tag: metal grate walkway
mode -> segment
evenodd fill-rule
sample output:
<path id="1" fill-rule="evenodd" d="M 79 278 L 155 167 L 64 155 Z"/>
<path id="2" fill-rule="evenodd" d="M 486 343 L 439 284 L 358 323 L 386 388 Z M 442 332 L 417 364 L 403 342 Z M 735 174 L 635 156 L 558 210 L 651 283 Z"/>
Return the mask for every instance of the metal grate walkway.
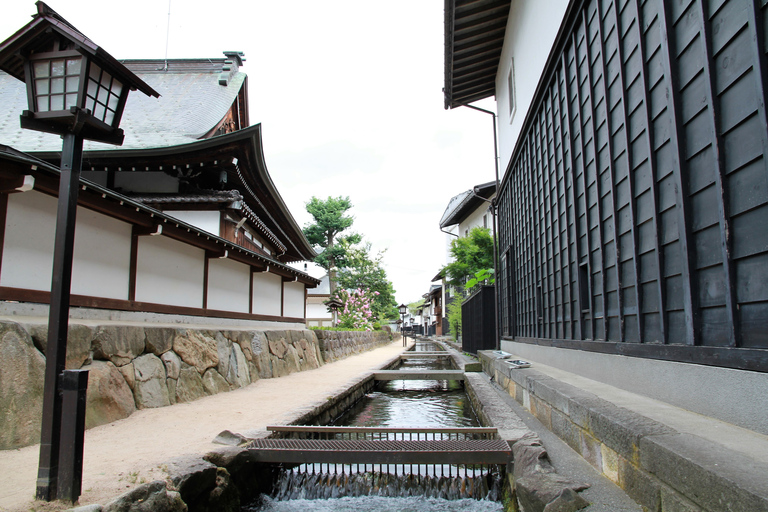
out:
<path id="1" fill-rule="evenodd" d="M 497 439 L 487 440 L 326 440 L 304 439 L 256 439 L 247 446 L 255 461 L 279 463 L 387 464 L 506 464 L 512 462 L 512 450 L 506 441 Z"/>

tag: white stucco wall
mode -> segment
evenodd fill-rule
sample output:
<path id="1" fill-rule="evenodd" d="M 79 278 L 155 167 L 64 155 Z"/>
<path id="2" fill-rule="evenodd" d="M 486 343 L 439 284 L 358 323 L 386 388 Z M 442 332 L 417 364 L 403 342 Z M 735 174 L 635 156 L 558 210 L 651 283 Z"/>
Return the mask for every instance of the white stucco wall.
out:
<path id="1" fill-rule="evenodd" d="M 207 305 L 208 309 L 249 313 L 250 273 L 250 266 L 227 259 L 210 259 L 208 271 L 208 290 Z"/>
<path id="2" fill-rule="evenodd" d="M 136 300 L 138 301 L 198 308 L 202 308 L 205 251 L 162 236 L 145 236 L 139 238 L 136 286 Z"/>
<path id="3" fill-rule="evenodd" d="M 467 232 L 476 227 L 487 227 L 493 234 L 493 217 L 489 209 L 490 204 L 485 202 L 474 211 L 463 221 L 459 225 L 459 229 L 458 233 L 460 237 L 466 236 Z M 495 198 L 495 194 L 490 198 L 491 199 Z M 484 216 L 486 219 L 485 226 L 484 224 Z"/>
<path id="4" fill-rule="evenodd" d="M 0 286 L 43 291 L 50 291 L 57 202 L 56 198 L 34 191 L 9 195 Z M 71 290 L 72 294 L 118 299 L 128 299 L 131 229 L 130 225 L 84 208 L 78 208 Z"/>
<path id="5" fill-rule="evenodd" d="M 509 161 L 528 109 L 530 105 L 540 77 L 568 5 L 568 0 L 515 0 L 511 5 L 502 53 L 496 78 L 496 92 L 500 163 L 500 169 L 505 169 Z M 510 112 L 508 76 L 512 67 L 514 76 L 514 109 Z"/>
<path id="6" fill-rule="evenodd" d="M 129 298 L 131 241 L 132 225 L 83 208 L 78 208 L 77 219 L 71 293 L 82 295 L 125 300 Z"/>
<path id="7" fill-rule="evenodd" d="M 220 219 L 221 213 L 218 211 L 178 211 L 172 210 L 164 212 L 168 215 L 172 216 L 186 223 L 208 232 L 217 236 L 220 236 Z"/>
<path id="8" fill-rule="evenodd" d="M 296 318 L 304 318 L 305 294 L 304 290 L 305 288 L 303 283 L 297 282 L 286 282 L 284 285 L 284 316 Z"/>
<path id="9" fill-rule="evenodd" d="M 264 272 L 253 274 L 253 314 L 257 314 L 275 316 L 281 316 L 282 280 L 281 276 L 271 274 Z"/>
<path id="10" fill-rule="evenodd" d="M 0 280 L 0 286 L 43 291 L 49 291 L 51 286 L 52 259 L 54 240 L 57 198 L 33 191 L 23 193 L 9 194 Z"/>

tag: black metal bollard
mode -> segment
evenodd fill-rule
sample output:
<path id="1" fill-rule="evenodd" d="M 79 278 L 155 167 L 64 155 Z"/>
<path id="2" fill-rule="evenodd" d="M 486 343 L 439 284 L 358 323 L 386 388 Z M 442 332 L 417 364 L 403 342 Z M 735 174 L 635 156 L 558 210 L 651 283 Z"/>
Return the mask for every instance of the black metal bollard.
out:
<path id="1" fill-rule="evenodd" d="M 88 370 L 64 370 L 60 375 L 60 387 L 62 395 L 62 416 L 60 436 L 58 480 L 56 498 L 60 500 L 67 500 L 75 503 L 81 494 L 86 403 L 86 398 L 88 379 Z"/>

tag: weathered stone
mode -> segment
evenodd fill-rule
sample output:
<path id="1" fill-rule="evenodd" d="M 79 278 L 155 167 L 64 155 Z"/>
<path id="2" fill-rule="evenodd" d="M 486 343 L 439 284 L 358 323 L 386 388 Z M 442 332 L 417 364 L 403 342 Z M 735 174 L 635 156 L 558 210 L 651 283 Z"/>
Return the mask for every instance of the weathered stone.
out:
<path id="1" fill-rule="evenodd" d="M 288 369 L 289 374 L 292 373 L 298 372 L 302 370 L 301 363 L 297 349 L 292 345 L 288 345 L 285 357 L 284 358 L 289 370 Z"/>
<path id="2" fill-rule="evenodd" d="M 216 341 L 217 345 L 218 364 L 215 369 L 226 378 L 230 372 L 230 367 L 233 342 L 218 332 L 213 336 Z"/>
<path id="3" fill-rule="evenodd" d="M 181 358 L 186 363 L 196 368 L 199 374 L 203 374 L 207 369 L 217 366 L 219 362 L 217 350 L 217 343 L 215 339 L 202 333 L 191 330 L 177 332 L 173 345 L 173 349 Z"/>
<path id="4" fill-rule="evenodd" d="M 86 428 L 90 428 L 126 418 L 136 411 L 133 395 L 121 372 L 111 362 L 95 361 L 87 368 L 89 372 L 86 404 Z"/>
<path id="5" fill-rule="evenodd" d="M 214 395 L 223 392 L 227 392 L 231 390 L 230 386 L 224 378 L 214 368 L 209 368 L 202 377 L 203 386 L 207 394 Z"/>
<path id="6" fill-rule="evenodd" d="M 252 335 L 251 342 L 250 340 L 251 351 L 254 356 L 261 353 L 266 351 L 268 347 L 268 343 L 267 338 L 264 332 L 260 331 L 255 331 Z"/>
<path id="7" fill-rule="evenodd" d="M 270 332 L 268 335 L 268 343 L 270 352 L 278 358 L 281 359 L 285 356 L 288 347 L 284 339 L 285 338 L 279 338 L 273 339 L 269 337 Z"/>
<path id="8" fill-rule="evenodd" d="M 514 467 L 515 490 L 522 507 L 527 512 L 569 512 L 579 510 L 590 504 L 577 493 L 589 486 L 558 475 L 548 458 L 547 454 L 539 439 L 535 434 L 531 433 L 522 437 L 512 447 L 515 462 Z"/>
<path id="9" fill-rule="evenodd" d="M 168 392 L 170 404 L 173 405 L 177 403 L 176 394 L 176 390 L 178 381 L 175 379 L 167 379 L 166 384 L 168 388 Z"/>
<path id="10" fill-rule="evenodd" d="M 170 405 L 170 400 L 168 394 L 168 389 L 166 383 L 166 375 L 165 368 L 161 360 L 156 356 L 152 354 L 146 354 L 135 359 L 134 363 L 135 375 L 136 379 L 134 393 L 136 406 L 140 409 L 161 407 Z"/>
<path id="11" fill-rule="evenodd" d="M 135 389 L 135 371 L 133 363 L 130 363 L 123 366 L 117 367 L 123 376 L 127 384 L 132 391 Z"/>
<path id="12" fill-rule="evenodd" d="M 249 440 L 240 434 L 234 433 L 228 430 L 224 430 L 215 437 L 212 442 L 216 444 L 219 444 L 231 446 L 238 446 L 248 441 Z"/>
<path id="13" fill-rule="evenodd" d="M 172 379 L 178 379 L 180 374 L 181 366 L 181 360 L 177 354 L 173 351 L 169 351 L 162 354 L 160 358 L 165 366 L 167 378 Z"/>
<path id="14" fill-rule="evenodd" d="M 211 512 L 240 512 L 240 494 L 236 485 L 232 483 L 229 472 L 224 468 L 219 467 L 216 471 L 215 487 L 208 495 L 205 510 Z"/>
<path id="15" fill-rule="evenodd" d="M 233 344 L 230 355 L 229 370 L 225 378 L 233 388 L 238 388 L 246 386 L 251 383 L 248 366 L 248 362 L 239 344 Z"/>
<path id="16" fill-rule="evenodd" d="M 97 332 L 93 344 L 93 355 L 94 359 L 111 361 L 117 366 L 122 366 L 129 363 L 144 352 L 145 346 L 145 335 L 143 327 L 135 326 L 128 326 L 110 325 L 100 327 Z"/>
<path id="17" fill-rule="evenodd" d="M 185 503 L 195 504 L 199 502 L 201 497 L 207 496 L 216 486 L 217 467 L 199 457 L 193 456 L 188 456 L 174 459 L 167 464 L 172 489 L 179 492 Z"/>
<path id="18" fill-rule="evenodd" d="M 178 492 L 168 490 L 164 481 L 158 480 L 137 487 L 109 502 L 103 507 L 102 512 L 186 512 L 188 509 Z"/>
<path id="19" fill-rule="evenodd" d="M 64 512 L 103 512 L 103 506 L 99 504 L 93 504 L 91 505 L 86 505 L 68 509 Z"/>
<path id="20" fill-rule="evenodd" d="M 180 370 L 180 374 L 176 386 L 176 400 L 180 403 L 193 401 L 206 395 L 203 385 L 202 379 L 200 375 L 194 367 L 189 366 Z"/>
<path id="21" fill-rule="evenodd" d="M 146 343 L 146 351 L 159 356 L 170 350 L 173 346 L 174 341 L 177 334 L 177 329 L 169 327 L 145 327 Z"/>
<path id="22" fill-rule="evenodd" d="M 93 327 L 79 324 L 69 324 L 68 329 L 66 358 L 65 367 L 68 369 L 80 369 L 84 364 L 88 364 L 91 359 L 91 348 L 95 330 Z M 35 346 L 44 354 L 46 353 L 48 328 L 47 323 L 22 324 L 22 326 L 30 335 Z"/>
<path id="23" fill-rule="evenodd" d="M 29 445 L 39 441 L 40 434 L 45 362 L 43 355 L 34 347 L 30 336 L 17 323 L 0 323 L 0 382 L 0 414 L 0 449 L 10 449 Z"/>

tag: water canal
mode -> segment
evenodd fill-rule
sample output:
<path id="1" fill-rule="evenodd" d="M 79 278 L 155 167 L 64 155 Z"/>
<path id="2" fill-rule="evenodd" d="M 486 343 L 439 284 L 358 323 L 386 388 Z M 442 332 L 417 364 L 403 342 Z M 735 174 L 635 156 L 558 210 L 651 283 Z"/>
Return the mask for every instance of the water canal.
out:
<path id="1" fill-rule="evenodd" d="M 496 512 L 504 509 L 499 500 L 499 483 L 501 479 L 497 468 L 447 465 L 361 465 L 305 464 L 282 472 L 270 497 L 263 495 L 253 504 L 243 508 L 243 512 L 304 512 L 441 511 Z M 374 389 L 332 423 L 336 426 L 363 427 L 426 427 L 432 429 L 481 426 L 460 381 L 392 380 L 378 383 Z M 446 357 L 422 357 L 401 360 L 399 370 L 438 370 L 453 369 L 452 359 Z M 416 343 L 415 352 L 428 352 L 443 350 L 441 346 L 431 343 Z M 423 433 L 415 434 L 418 439 L 439 439 L 446 434 Z M 397 434 L 389 433 L 387 439 L 397 439 Z"/>

